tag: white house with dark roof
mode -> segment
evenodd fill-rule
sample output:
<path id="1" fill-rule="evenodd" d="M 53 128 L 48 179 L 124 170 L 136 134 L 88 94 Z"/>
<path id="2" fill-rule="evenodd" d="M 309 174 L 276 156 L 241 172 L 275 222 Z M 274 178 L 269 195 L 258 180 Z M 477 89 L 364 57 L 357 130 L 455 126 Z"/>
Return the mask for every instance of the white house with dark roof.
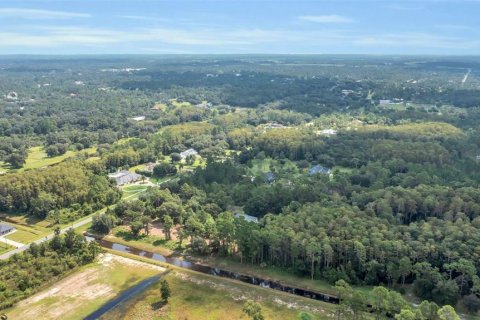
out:
<path id="1" fill-rule="evenodd" d="M 14 226 L 8 224 L 0 223 L 0 236 L 3 236 L 8 234 L 14 231 L 15 231 L 15 227 L 12 227 Z"/>
<path id="2" fill-rule="evenodd" d="M 119 186 L 138 181 L 142 178 L 142 175 L 128 171 L 117 171 L 119 172 L 112 173 L 108 175 L 109 178 L 115 180 L 116 184 Z"/>
<path id="3" fill-rule="evenodd" d="M 187 157 L 191 155 L 195 155 L 195 157 L 198 153 L 195 149 L 191 148 L 187 150 L 180 153 L 180 155 L 182 159 L 186 159 Z"/>

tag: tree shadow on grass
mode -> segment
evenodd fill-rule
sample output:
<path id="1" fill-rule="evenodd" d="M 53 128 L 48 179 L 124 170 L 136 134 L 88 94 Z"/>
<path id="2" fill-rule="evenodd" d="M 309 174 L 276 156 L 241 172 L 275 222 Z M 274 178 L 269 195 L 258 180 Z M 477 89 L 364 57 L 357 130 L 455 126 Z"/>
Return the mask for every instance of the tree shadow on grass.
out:
<path id="1" fill-rule="evenodd" d="M 157 246 L 166 246 L 166 245 L 168 241 L 163 239 L 159 239 L 154 241 L 153 240 L 152 245 Z"/>
<path id="2" fill-rule="evenodd" d="M 165 301 L 161 300 L 156 302 L 155 302 L 151 304 L 152 309 L 156 311 L 157 310 L 162 309 L 167 303 Z"/>
<path id="3" fill-rule="evenodd" d="M 134 236 L 130 231 L 124 230 L 117 230 L 114 235 L 117 237 L 119 237 L 126 241 L 139 240 L 146 237 L 145 235 Z"/>

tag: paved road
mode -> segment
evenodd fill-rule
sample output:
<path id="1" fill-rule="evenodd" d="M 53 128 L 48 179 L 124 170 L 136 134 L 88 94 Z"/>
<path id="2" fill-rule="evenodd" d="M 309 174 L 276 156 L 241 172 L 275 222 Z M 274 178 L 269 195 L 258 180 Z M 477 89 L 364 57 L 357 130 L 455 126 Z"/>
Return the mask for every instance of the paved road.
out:
<path id="1" fill-rule="evenodd" d="M 27 243 L 29 244 L 19 244 L 22 246 L 17 246 L 17 248 L 0 255 L 0 260 L 4 260 L 7 259 L 13 255 L 22 252 L 26 250 L 30 247 L 31 243 Z M 83 220 L 80 221 L 75 223 L 68 227 L 61 229 L 61 233 L 65 233 L 65 232 L 73 227 L 74 228 L 78 228 L 92 221 L 92 217 L 88 217 Z M 40 244 L 47 241 L 52 239 L 54 237 L 54 233 L 51 233 L 45 237 L 32 242 L 33 243 Z"/>
<path id="2" fill-rule="evenodd" d="M 15 254 L 22 252 L 28 249 L 32 243 L 40 244 L 50 240 L 54 237 L 54 232 L 42 238 L 27 244 L 17 243 L 17 245 L 11 244 L 17 248 L 0 255 L 0 260 L 4 260 L 9 258 Z M 88 217 L 69 226 L 61 229 L 61 233 L 65 233 L 67 231 L 72 228 L 76 229 L 81 227 L 91 222 L 94 215 Z M 124 198 L 124 201 L 140 193 L 145 191 L 143 190 Z M 4 239 L 0 238 L 1 242 L 5 241 Z M 10 239 L 6 241 L 11 241 Z"/>

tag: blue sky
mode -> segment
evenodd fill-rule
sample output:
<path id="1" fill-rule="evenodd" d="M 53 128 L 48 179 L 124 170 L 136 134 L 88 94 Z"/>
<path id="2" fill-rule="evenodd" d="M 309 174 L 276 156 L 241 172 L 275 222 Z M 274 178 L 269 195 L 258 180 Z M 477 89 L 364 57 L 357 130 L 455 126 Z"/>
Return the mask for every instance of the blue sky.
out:
<path id="1" fill-rule="evenodd" d="M 174 0 L 127 0 L 0 0 L 0 54 L 88 54 L 121 53 L 157 54 L 174 53 L 202 54 L 207 53 L 276 53 L 280 54 L 299 53 L 306 54 L 333 53 L 404 54 L 480 54 L 480 0 L 369 1 L 357 0 L 324 1 L 320 0 Z"/>

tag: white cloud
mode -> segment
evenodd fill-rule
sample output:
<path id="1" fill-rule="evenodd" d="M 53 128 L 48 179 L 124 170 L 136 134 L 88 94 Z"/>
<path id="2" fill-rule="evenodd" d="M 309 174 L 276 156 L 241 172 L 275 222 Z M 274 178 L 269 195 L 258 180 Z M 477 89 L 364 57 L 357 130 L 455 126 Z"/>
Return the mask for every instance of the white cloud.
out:
<path id="1" fill-rule="evenodd" d="M 365 35 L 353 30 L 334 30 L 330 28 L 311 30 L 260 29 L 258 28 L 242 29 L 200 28 L 170 28 L 166 27 L 142 28 L 132 28 L 124 30 L 118 30 L 106 28 L 98 28 L 59 26 L 45 26 L 31 25 L 18 29 L 6 31 L 0 31 L 0 49 L 16 52 L 22 52 L 26 50 L 46 50 L 50 52 L 58 50 L 75 51 L 89 51 L 116 52 L 119 47 L 127 51 L 176 53 L 183 52 L 241 52 L 245 53 L 264 52 L 308 52 L 312 53 L 327 52 L 333 48 L 342 52 L 415 52 L 437 52 L 442 49 L 452 53 L 464 49 L 471 51 L 480 51 L 480 42 L 462 37 L 448 37 L 432 33 L 374 33 Z"/>
<path id="2" fill-rule="evenodd" d="M 480 44 L 479 41 L 465 39 L 454 37 L 447 37 L 434 34 L 424 33 L 404 33 L 400 34 L 379 34 L 368 36 L 364 36 L 357 38 L 354 42 L 356 45 L 372 47 L 381 46 L 400 47 L 425 48 L 459 49 L 478 48 Z"/>
<path id="3" fill-rule="evenodd" d="M 78 27 L 60 27 L 36 26 L 31 28 L 36 33 L 17 32 L 19 31 L 0 32 L 0 47 L 11 47 L 15 46 L 24 47 L 60 47 L 66 45 L 83 45 L 92 46 L 107 45 L 116 43 L 131 44 L 140 42 L 154 44 L 159 43 L 175 45 L 194 46 L 246 46 L 269 42 L 280 41 L 286 38 L 287 34 L 282 32 L 258 29 L 227 30 L 209 29 L 199 29 L 191 30 L 171 28 L 139 28 L 126 31 L 117 31 L 106 29 Z M 289 38 L 292 40 L 299 36 L 296 35 Z"/>
<path id="4" fill-rule="evenodd" d="M 353 22 L 353 20 L 347 17 L 339 15 L 331 14 L 333 15 L 311 15 L 299 16 L 298 18 L 301 20 L 310 22 L 323 23 L 349 23 Z"/>
<path id="5" fill-rule="evenodd" d="M 0 8 L 0 17 L 7 17 L 27 19 L 57 19 L 80 18 L 87 18 L 92 16 L 86 13 L 67 12 L 63 11 L 57 11 L 37 9 L 15 8 Z"/>

